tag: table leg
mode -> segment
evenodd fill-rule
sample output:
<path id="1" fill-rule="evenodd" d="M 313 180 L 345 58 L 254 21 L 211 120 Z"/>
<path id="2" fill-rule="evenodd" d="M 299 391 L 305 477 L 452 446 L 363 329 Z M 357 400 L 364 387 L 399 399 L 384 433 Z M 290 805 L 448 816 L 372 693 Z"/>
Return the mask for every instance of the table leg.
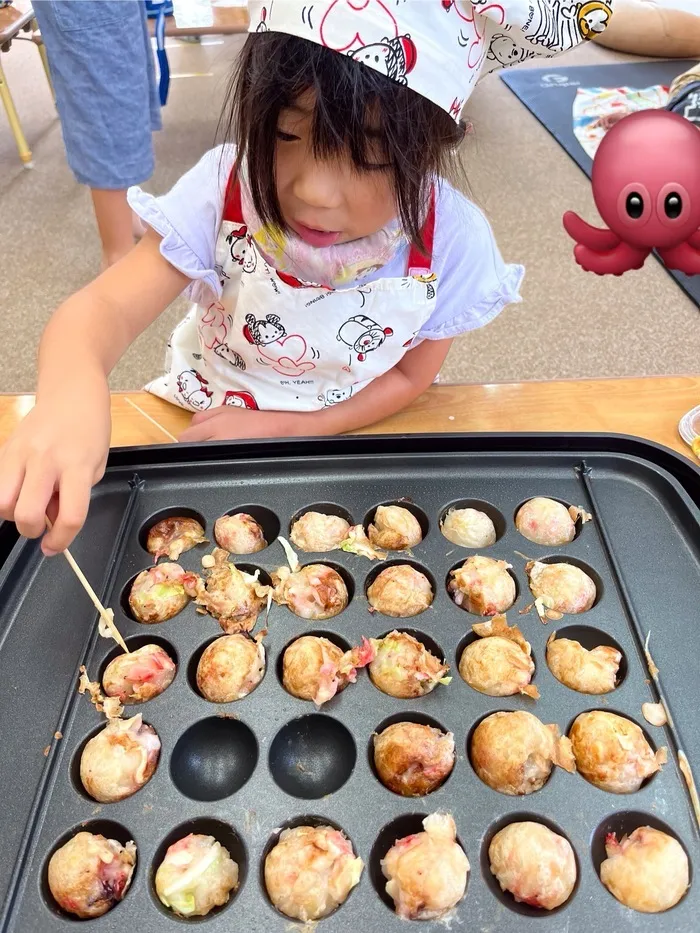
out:
<path id="1" fill-rule="evenodd" d="M 8 86 L 6 80 L 1 61 L 0 62 L 0 97 L 4 105 L 7 115 L 9 124 L 16 143 L 20 158 L 27 168 L 32 166 L 32 154 L 24 135 L 16 109 Z"/>

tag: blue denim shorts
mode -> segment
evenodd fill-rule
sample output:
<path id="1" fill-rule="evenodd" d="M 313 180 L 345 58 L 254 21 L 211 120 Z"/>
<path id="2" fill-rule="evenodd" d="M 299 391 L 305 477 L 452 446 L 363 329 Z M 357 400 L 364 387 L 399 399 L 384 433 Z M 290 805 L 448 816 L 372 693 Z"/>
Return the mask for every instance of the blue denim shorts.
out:
<path id="1" fill-rule="evenodd" d="M 152 50 L 146 24 L 145 4 L 139 0 L 36 0 L 32 4 L 46 48 L 69 166 L 78 182 L 100 189 L 124 189 L 147 180 L 153 172 L 154 162 L 151 132 L 162 127 Z"/>

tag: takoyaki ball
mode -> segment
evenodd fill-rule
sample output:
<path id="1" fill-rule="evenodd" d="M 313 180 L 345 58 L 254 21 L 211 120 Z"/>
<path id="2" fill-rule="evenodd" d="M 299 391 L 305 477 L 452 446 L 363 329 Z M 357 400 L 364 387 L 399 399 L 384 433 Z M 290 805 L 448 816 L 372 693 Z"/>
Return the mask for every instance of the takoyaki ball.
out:
<path id="1" fill-rule="evenodd" d="M 240 633 L 229 635 L 223 635 L 207 646 L 202 655 L 197 666 L 196 679 L 198 689 L 205 699 L 217 703 L 226 703 L 242 699 L 254 690 L 263 678 L 265 671 L 265 650 L 261 640 L 254 640 L 246 635 Z"/>
<path id="2" fill-rule="evenodd" d="M 406 797 L 424 796 L 437 789 L 451 773 L 455 763 L 454 737 L 452 733 L 444 733 L 436 728 L 411 722 L 399 722 L 391 725 L 373 737 L 374 751 L 374 762 L 380 779 L 385 786 L 394 792 Z"/>
<path id="3" fill-rule="evenodd" d="M 329 826 L 302 826 L 285 830 L 280 835 L 279 840 L 266 857 L 264 865 L 264 879 L 268 895 L 274 906 L 287 917 L 305 923 L 323 918 L 344 903 L 351 891 L 359 882 L 363 868 L 363 861 L 354 854 L 351 842 L 342 832 Z"/>
<path id="4" fill-rule="evenodd" d="M 147 624 L 164 622 L 174 617 L 186 606 L 192 594 L 196 578 L 194 574 L 186 572 L 179 564 L 166 562 L 149 568 L 139 573 L 132 585 L 129 596 L 129 605 L 136 620 Z"/>
<path id="5" fill-rule="evenodd" d="M 512 606 L 516 598 L 516 586 L 514 580 L 508 571 L 513 566 L 504 561 L 475 555 L 468 558 L 461 567 L 451 571 L 448 590 L 456 605 L 474 614 L 486 616 L 504 613 Z"/>
<path id="6" fill-rule="evenodd" d="M 573 773 L 575 766 L 570 743 L 566 737 L 561 737 L 557 725 L 545 725 L 531 713 L 523 711 L 504 712 L 500 711 L 487 716 L 475 729 L 471 743 L 471 758 L 475 771 L 482 781 L 495 790 L 508 795 L 525 795 L 539 790 L 549 778 L 553 765 L 557 765 Z"/>
<path id="7" fill-rule="evenodd" d="M 438 683 L 448 684 L 452 678 L 446 676 L 449 669 L 448 665 L 442 662 L 429 651 L 424 644 L 406 632 L 393 631 L 383 638 L 369 640 L 375 651 L 375 656 L 369 666 L 369 674 L 375 686 L 384 693 L 397 698 L 416 698 L 430 693 Z"/>
<path id="8" fill-rule="evenodd" d="M 468 685 L 479 692 L 491 696 L 509 696 L 521 693 L 537 699 L 540 693 L 530 682 L 535 670 L 535 666 L 531 656 L 531 647 L 516 626 L 509 627 L 504 616 L 498 615 L 484 623 L 479 623 L 472 626 L 479 639 L 468 644 L 462 653 L 459 664 L 459 673 Z"/>
<path id="9" fill-rule="evenodd" d="M 397 916 L 409 920 L 438 920 L 458 904 L 465 894 L 470 865 L 465 852 L 456 840 L 456 828 L 452 816 L 435 812 L 423 820 L 424 831 L 406 837 L 397 841 L 381 862 L 382 871 L 387 879 L 386 892 L 394 900 Z"/>
<path id="10" fill-rule="evenodd" d="M 102 803 L 112 803 L 131 796 L 148 782 L 155 771 L 158 761 L 161 745 L 159 738 L 153 727 L 143 722 L 139 713 L 129 720 L 113 719 L 96 735 L 87 742 L 81 756 L 80 765 L 80 777 L 84 788 L 91 797 Z"/>
<path id="11" fill-rule="evenodd" d="M 547 608 L 556 612 L 570 614 L 578 614 L 591 609 L 595 602 L 597 594 L 595 583 L 585 572 L 575 565 L 563 562 L 550 564 L 535 561 L 526 564 L 530 588 L 536 599 L 542 599 Z"/>
<path id="12" fill-rule="evenodd" d="M 260 613 L 267 602 L 270 587 L 260 583 L 257 575 L 252 575 L 240 570 L 228 560 L 228 555 L 225 550 L 218 548 L 213 550 L 214 566 L 208 574 L 205 580 L 197 576 L 196 593 L 196 602 L 218 621 L 222 629 L 228 634 L 250 631 L 254 626 Z"/>
<path id="13" fill-rule="evenodd" d="M 160 901 L 178 915 L 185 917 L 205 916 L 215 907 L 222 906 L 228 902 L 231 892 L 237 890 L 239 878 L 239 866 L 231 857 L 229 851 L 210 835 L 190 834 L 170 845 L 155 875 L 155 888 Z"/>
<path id="14" fill-rule="evenodd" d="M 154 555 L 156 561 L 165 555 L 172 561 L 177 561 L 181 555 L 201 543 L 207 542 L 202 525 L 195 518 L 172 516 L 156 523 L 148 532 L 146 546 L 148 552 Z"/>
<path id="15" fill-rule="evenodd" d="M 586 780 L 604 790 L 614 793 L 630 793 L 638 790 L 646 778 L 658 771 L 667 760 L 667 748 L 661 748 L 655 753 L 647 741 L 642 730 L 636 723 L 616 714 L 600 710 L 595 710 L 578 715 L 569 733 L 578 771 Z"/>
<path id="16" fill-rule="evenodd" d="M 118 841 L 82 830 L 52 854 L 48 867 L 48 882 L 50 891 L 58 905 L 64 910 L 82 919 L 96 918 L 103 915 L 124 898 L 131 882 L 136 862 L 136 844 L 131 840 L 123 847 Z"/>
<path id="17" fill-rule="evenodd" d="M 431 583 L 425 575 L 408 564 L 390 566 L 381 571 L 369 587 L 367 593 L 368 601 L 373 608 L 387 616 L 404 618 L 414 616 L 422 612 L 432 604 L 434 595 Z"/>
<path id="18" fill-rule="evenodd" d="M 614 897 L 624 905 L 640 912 L 655 913 L 667 910 L 679 902 L 687 890 L 690 882 L 688 858 L 683 848 L 675 838 L 661 831 L 644 825 L 618 841 L 615 833 L 610 833 L 606 839 L 607 859 L 602 862 L 600 869 L 600 879 Z"/>
<path id="19" fill-rule="evenodd" d="M 362 645 L 346 652 L 325 637 L 319 636 L 301 636 L 286 648 L 283 658 L 283 685 L 288 692 L 299 699 L 312 701 L 319 707 L 342 691 L 348 684 L 356 681 L 358 668 L 366 666 L 374 658 L 375 650 L 365 638 Z"/>
<path id="20" fill-rule="evenodd" d="M 576 883 L 577 873 L 574 852 L 568 840 L 538 822 L 524 821 L 509 824 L 494 836 L 489 847 L 490 869 L 498 881 L 502 890 L 510 892 L 516 900 L 534 907 L 550 910 L 560 906 L 568 900 Z"/>
<path id="21" fill-rule="evenodd" d="M 331 567 L 323 564 L 311 564 L 292 572 L 285 566 L 272 575 L 274 587 L 273 599 L 279 604 L 287 606 L 296 615 L 307 620 L 324 620 L 336 616 L 347 607 L 349 600 L 347 588 L 343 579 L 337 571 Z"/>
<path id="22" fill-rule="evenodd" d="M 617 682 L 617 677 L 622 655 L 618 650 L 609 646 L 598 646 L 590 650 L 585 648 L 576 640 L 556 637 L 556 632 L 552 632 L 547 642 L 546 656 L 548 665 L 553 675 L 563 684 L 571 689 L 587 694 L 598 695 L 608 693 L 615 689 Z"/>
<path id="23" fill-rule="evenodd" d="M 104 672 L 102 680 L 105 695 L 112 697 L 118 697 L 122 703 L 141 703 L 152 699 L 166 690 L 175 677 L 177 666 L 168 653 L 161 646 L 154 644 L 147 644 L 129 653 L 120 654 L 109 663 Z"/>
<path id="24" fill-rule="evenodd" d="M 444 519 L 441 526 L 441 532 L 447 540 L 462 547 L 475 548 L 481 548 L 491 546 L 496 542 L 497 536 L 493 521 L 486 513 L 472 508 L 450 509 Z"/>
<path id="25" fill-rule="evenodd" d="M 416 517 L 407 509 L 399 506 L 392 505 L 377 507 L 373 520 L 368 529 L 368 534 L 371 544 L 378 548 L 397 551 L 404 550 L 417 546 L 422 540 L 422 529 Z"/>
<path id="26" fill-rule="evenodd" d="M 237 513 L 233 515 L 224 515 L 217 519 L 214 526 L 214 536 L 217 544 L 229 553 L 240 555 L 256 553 L 266 548 L 268 544 L 261 526 L 252 516 L 246 513 Z"/>
<path id="27" fill-rule="evenodd" d="M 580 509 L 574 506 L 568 507 L 553 499 L 542 497 L 535 497 L 527 502 L 518 510 L 515 520 L 517 530 L 530 541 L 537 544 L 549 546 L 563 545 L 572 542 L 576 532 L 575 523 L 581 516 L 585 521 L 588 516 Z"/>
<path id="28" fill-rule="evenodd" d="M 296 520 L 292 526 L 290 534 L 291 542 L 302 551 L 318 553 L 328 552 L 340 547 L 341 543 L 347 539 L 350 531 L 350 524 L 342 517 L 309 510 Z"/>

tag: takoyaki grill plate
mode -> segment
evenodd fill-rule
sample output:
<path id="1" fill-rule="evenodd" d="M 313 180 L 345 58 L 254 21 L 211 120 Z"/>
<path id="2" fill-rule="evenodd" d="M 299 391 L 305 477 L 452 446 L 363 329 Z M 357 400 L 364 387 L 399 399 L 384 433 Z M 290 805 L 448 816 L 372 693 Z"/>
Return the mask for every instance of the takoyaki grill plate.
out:
<path id="1" fill-rule="evenodd" d="M 155 776 L 138 794 L 118 803 L 100 806 L 85 795 L 76 772 L 80 749 L 105 720 L 76 689 L 78 666 L 85 663 L 93 680 L 99 677 L 115 644 L 97 636 L 96 614 L 63 558 L 43 559 L 36 543 L 16 539 L 9 525 L 0 532 L 4 561 L 0 575 L 0 781 L 3 797 L 0 891 L 4 904 L 0 928 L 8 933 L 69 931 L 73 922 L 52 900 L 46 880 L 47 861 L 58 844 L 83 827 L 138 844 L 135 878 L 124 900 L 103 917 L 83 922 L 96 933 L 177 931 L 184 924 L 158 903 L 152 879 L 166 844 L 191 830 L 215 834 L 240 862 L 242 884 L 227 906 L 202 921 L 209 931 L 285 932 L 291 925 L 268 901 L 260 870 L 265 853 L 280 828 L 308 821 L 330 823 L 345 830 L 366 865 L 361 880 L 344 905 L 318 925 L 329 933 L 406 931 L 382 896 L 381 858 L 394 839 L 420 829 L 420 818 L 435 810 L 452 812 L 471 867 L 466 896 L 456 909 L 452 929 L 525 933 L 549 929 L 580 933 L 594 929 L 696 933 L 700 915 L 700 885 L 692 876 L 700 853 L 698 828 L 677 756 L 682 749 L 696 773 L 700 770 L 700 624 L 700 473 L 682 458 L 661 447 L 632 438 L 592 435 L 441 435 L 130 448 L 112 451 L 106 476 L 94 491 L 89 518 L 72 551 L 133 646 L 155 639 L 179 661 L 177 677 L 165 694 L 126 713 L 140 712 L 161 736 L 162 752 Z M 327 622 L 309 623 L 274 605 L 269 618 L 266 676 L 258 688 L 239 703 L 209 704 L 194 690 L 192 657 L 221 630 L 213 618 L 197 614 L 193 604 L 165 623 L 145 627 L 126 615 L 124 595 L 132 578 L 153 561 L 143 548 L 144 532 L 158 517 L 186 510 L 200 514 L 210 537 L 216 517 L 243 506 L 259 506 L 273 531 L 288 536 L 291 516 L 314 503 L 336 503 L 361 522 L 378 505 L 406 497 L 420 510 L 429 532 L 411 556 L 435 582 L 433 607 L 408 621 L 369 613 L 364 583 L 377 564 L 352 554 L 300 555 L 302 562 L 328 561 L 346 570 L 355 590 L 347 610 Z M 669 763 L 635 794 L 615 796 L 557 768 L 543 789 L 522 799 L 500 795 L 478 780 L 466 752 L 468 736 L 479 719 L 496 710 L 527 709 L 566 732 L 577 714 L 596 707 L 622 713 L 642 726 L 654 747 L 669 746 Z M 507 620 L 519 625 L 532 647 L 541 699 L 483 697 L 464 683 L 456 670 L 458 647 L 477 618 L 455 606 L 445 590 L 448 571 L 472 552 L 449 543 L 438 530 L 443 510 L 462 499 L 486 502 L 501 515 L 499 540 L 482 553 L 511 562 L 520 592 Z M 453 682 L 416 701 L 397 700 L 377 691 L 366 674 L 320 710 L 285 693 L 278 674 L 281 651 L 297 635 L 325 630 L 356 644 L 363 635 L 377 637 L 395 628 L 417 631 L 436 642 L 452 668 Z M 527 559 L 555 555 L 518 535 L 513 518 L 519 503 L 539 494 L 583 507 L 594 515 L 573 541 L 555 552 L 590 567 L 599 586 L 598 603 L 585 614 L 542 625 L 536 613 L 517 615 L 531 600 L 524 568 Z M 503 823 L 523 817 L 540 819 L 567 836 L 577 854 L 578 884 L 568 903 L 551 913 L 520 905 L 500 891 L 488 869 L 487 844 Z M 679 838 L 691 860 L 691 887 L 679 904 L 664 914 L 638 914 L 615 901 L 596 876 L 606 834 L 651 824 Z M 373 774 L 369 752 L 373 730 L 395 716 L 434 720 L 454 735 L 458 758 L 450 779 L 429 797 L 407 800 L 388 791 Z M 546 667 L 545 644 L 550 632 L 573 626 L 596 630 L 622 647 L 627 672 L 617 691 L 602 697 L 585 696 L 563 687 Z M 641 703 L 659 700 L 643 651 L 648 632 L 650 647 L 674 726 L 652 727 L 642 718 Z M 285 563 L 282 546 L 275 540 L 263 551 L 243 560 L 270 572 Z M 200 571 L 203 546 L 181 556 L 184 568 Z M 421 930 L 444 929 L 444 923 L 422 923 Z"/>

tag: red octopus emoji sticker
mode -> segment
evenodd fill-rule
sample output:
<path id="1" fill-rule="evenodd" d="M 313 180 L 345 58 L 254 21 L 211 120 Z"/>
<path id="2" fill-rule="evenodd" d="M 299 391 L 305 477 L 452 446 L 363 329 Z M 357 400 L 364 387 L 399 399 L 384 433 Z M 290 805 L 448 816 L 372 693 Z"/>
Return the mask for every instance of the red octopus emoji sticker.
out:
<path id="1" fill-rule="evenodd" d="M 641 268 L 650 252 L 655 249 L 666 267 L 690 275 L 700 274 L 700 133 L 694 124 L 675 113 L 663 110 L 645 110 L 626 116 L 610 129 L 601 142 L 594 158 L 592 172 L 592 191 L 596 206 L 607 227 L 602 229 L 589 224 L 573 212 L 567 211 L 563 217 L 564 228 L 575 242 L 574 257 L 583 269 L 601 275 L 621 275 L 626 271 Z"/>

